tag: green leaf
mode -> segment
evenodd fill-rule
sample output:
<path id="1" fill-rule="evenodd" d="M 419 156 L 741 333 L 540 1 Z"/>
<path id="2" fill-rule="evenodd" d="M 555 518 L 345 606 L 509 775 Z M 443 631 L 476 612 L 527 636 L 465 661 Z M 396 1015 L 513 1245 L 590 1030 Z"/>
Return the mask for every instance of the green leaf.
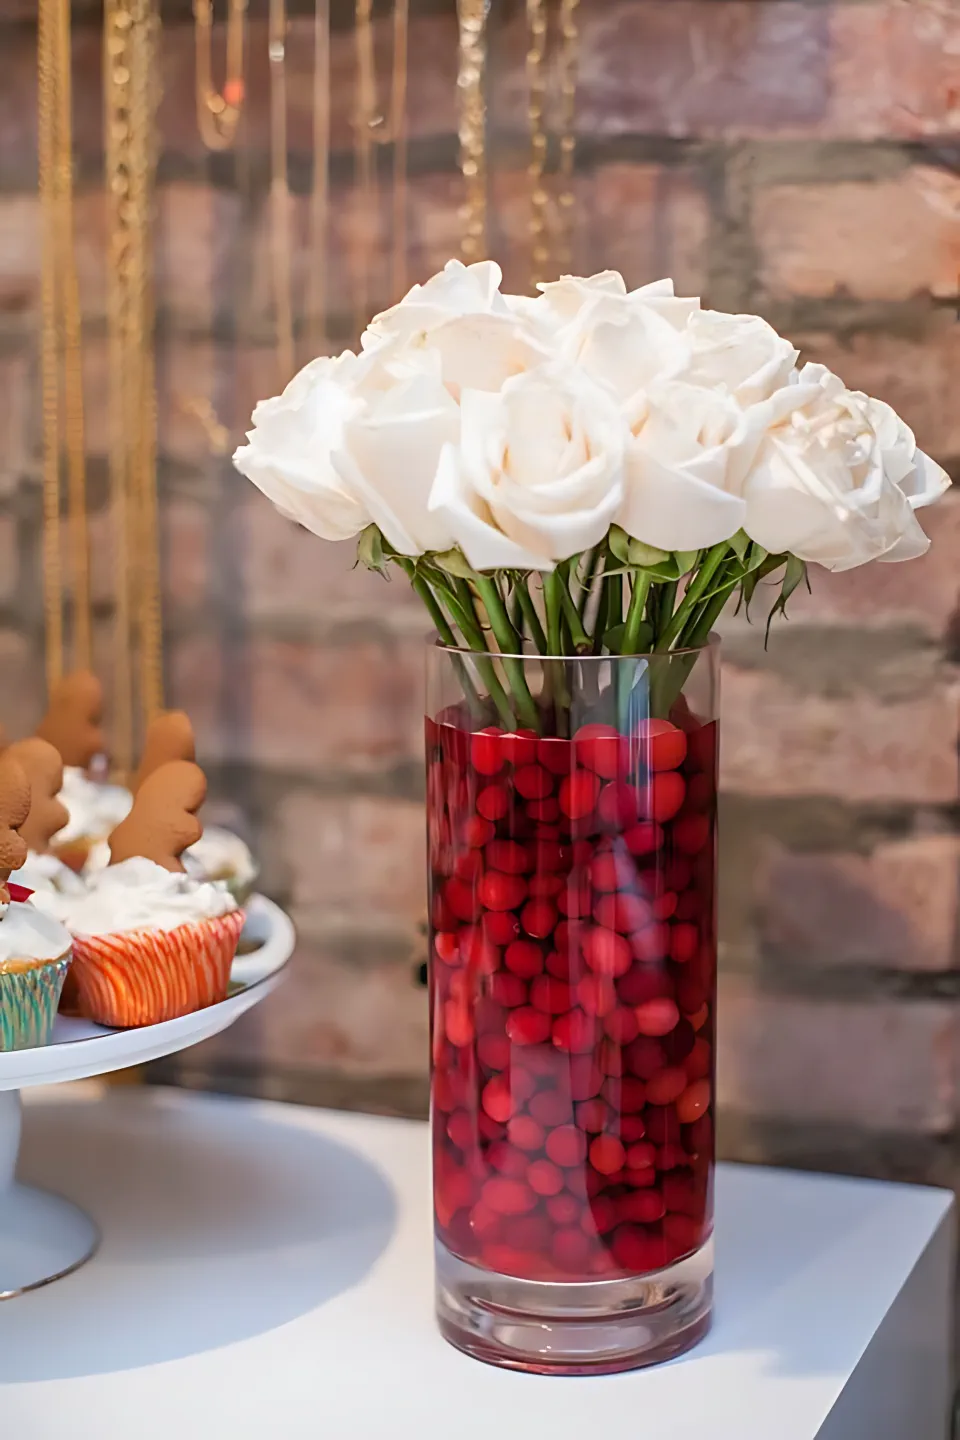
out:
<path id="1" fill-rule="evenodd" d="M 780 594 L 771 609 L 767 620 L 764 643 L 766 648 L 768 643 L 771 626 L 775 615 L 780 614 L 786 615 L 787 602 L 798 586 L 806 580 L 807 568 L 805 562 L 791 554 L 786 557 L 786 569 L 781 585 Z"/>
<path id="2" fill-rule="evenodd" d="M 731 537 L 728 543 L 733 550 L 740 562 L 744 563 L 748 549 L 751 543 L 749 538 L 744 530 L 740 529 L 735 535 Z"/>
<path id="3" fill-rule="evenodd" d="M 623 622 L 607 630 L 604 635 L 603 642 L 606 648 L 610 653 L 619 655 L 622 651 L 623 644 L 626 631 L 626 623 Z M 636 653 L 641 654 L 652 648 L 653 636 L 653 627 L 646 622 L 642 622 L 637 633 L 636 648 Z"/>
<path id="4" fill-rule="evenodd" d="M 649 569 L 665 562 L 669 559 L 669 552 L 660 549 L 635 539 L 631 538 L 628 545 L 628 558 L 631 564 L 643 569 Z"/>
<path id="5" fill-rule="evenodd" d="M 432 553 L 430 557 L 432 564 L 446 573 L 458 578 L 470 580 L 474 579 L 476 573 L 458 548 L 454 548 L 445 552 Z"/>
<path id="6" fill-rule="evenodd" d="M 362 531 L 358 542 L 357 561 L 369 570 L 376 572 L 387 578 L 388 574 L 387 565 L 387 557 L 384 552 L 384 545 L 383 538 L 379 529 L 375 524 L 371 524 Z"/>
<path id="7" fill-rule="evenodd" d="M 611 554 L 624 565 L 629 564 L 629 555 L 630 537 L 618 526 L 611 525 L 607 538 L 607 543 Z"/>

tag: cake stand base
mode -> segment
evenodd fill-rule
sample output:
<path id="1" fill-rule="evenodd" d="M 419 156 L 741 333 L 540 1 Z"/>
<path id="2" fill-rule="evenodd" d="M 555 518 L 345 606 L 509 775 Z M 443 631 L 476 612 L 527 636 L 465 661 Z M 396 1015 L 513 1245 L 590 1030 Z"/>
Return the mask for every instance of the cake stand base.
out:
<path id="1" fill-rule="evenodd" d="M 42 1286 L 75 1270 L 94 1254 L 99 1244 L 99 1232 L 93 1221 L 75 1205 L 55 1195 L 17 1183 L 14 1176 L 20 1138 L 21 1110 L 19 1090 L 0 1091 L 0 1300 L 6 1300 Z"/>

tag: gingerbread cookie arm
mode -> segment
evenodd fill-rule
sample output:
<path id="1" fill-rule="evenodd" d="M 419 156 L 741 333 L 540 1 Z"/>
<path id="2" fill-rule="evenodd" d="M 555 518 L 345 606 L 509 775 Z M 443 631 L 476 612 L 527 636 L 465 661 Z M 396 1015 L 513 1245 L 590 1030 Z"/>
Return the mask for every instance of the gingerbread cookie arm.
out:
<path id="1" fill-rule="evenodd" d="M 193 727 L 186 713 L 180 710 L 162 712 L 148 726 L 141 760 L 132 786 L 134 793 L 138 792 L 146 778 L 162 765 L 172 760 L 195 761 L 195 744 Z"/>
<path id="2" fill-rule="evenodd" d="M 38 853 L 45 853 L 49 848 L 51 838 L 68 823 L 69 813 L 65 805 L 57 798 L 63 782 L 63 764 L 60 754 L 52 744 L 38 737 L 34 737 L 12 744 L 6 753 L 21 765 L 30 782 L 30 809 L 27 818 L 19 828 L 21 836 L 30 849 Z"/>
<path id="3" fill-rule="evenodd" d="M 9 903 L 10 896 L 6 884 L 12 871 L 19 869 L 27 858 L 27 844 L 17 832 L 29 814 L 31 787 L 26 773 L 16 759 L 4 754 L 0 759 L 0 903 Z"/>
<path id="4" fill-rule="evenodd" d="M 138 790 L 131 812 L 110 836 L 111 865 L 136 856 L 145 857 L 171 871 L 184 871 L 180 857 L 184 850 L 198 841 L 202 834 L 202 826 L 196 815 L 206 796 L 206 778 L 197 764 L 182 760 L 174 760 L 162 765 L 147 776 Z"/>
<path id="5" fill-rule="evenodd" d="M 104 752 L 105 744 L 102 723 L 103 700 L 101 683 L 90 671 L 75 671 L 65 677 L 52 688 L 47 712 L 37 730 L 37 735 L 54 745 L 60 754 L 65 765 L 86 769 L 96 754 Z"/>

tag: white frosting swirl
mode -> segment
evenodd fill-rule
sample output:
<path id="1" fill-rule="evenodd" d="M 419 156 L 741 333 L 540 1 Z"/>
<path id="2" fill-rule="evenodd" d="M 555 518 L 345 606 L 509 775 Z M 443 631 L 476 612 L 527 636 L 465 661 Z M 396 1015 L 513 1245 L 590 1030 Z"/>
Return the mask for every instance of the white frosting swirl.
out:
<path id="1" fill-rule="evenodd" d="M 69 821 L 53 838 L 53 844 L 64 844 L 81 839 L 98 839 L 107 836 L 127 815 L 132 807 L 133 799 L 131 792 L 124 787 L 90 780 L 82 768 L 66 767 L 59 798 L 69 812 Z"/>
<path id="2" fill-rule="evenodd" d="M 10 881 L 35 891 L 52 890 L 75 895 L 86 893 L 86 885 L 83 879 L 54 855 L 50 853 L 40 853 L 30 850 L 23 866 L 10 874 Z"/>
<path id="3" fill-rule="evenodd" d="M 218 826 L 204 827 L 202 838 L 183 853 L 182 860 L 188 874 L 199 880 L 222 880 L 241 889 L 254 883 L 258 872 L 252 853 L 244 841 L 234 833 Z M 83 874 L 87 879 L 106 868 L 110 862 L 109 841 L 100 839 L 92 845 L 84 865 Z"/>
<path id="4" fill-rule="evenodd" d="M 33 898 L 35 905 L 62 921 L 73 935 L 99 935 L 147 929 L 170 931 L 183 924 L 221 916 L 237 909 L 236 902 L 222 882 L 203 883 L 182 872 L 171 872 L 145 857 L 133 857 L 90 876 L 87 891 L 80 896 L 59 894 L 53 891 L 38 892 Z"/>
<path id="5" fill-rule="evenodd" d="M 10 961 L 49 961 L 61 958 L 69 952 L 71 943 L 70 933 L 53 916 L 43 913 L 29 901 L 9 903 L 0 919 L 0 972 Z"/>

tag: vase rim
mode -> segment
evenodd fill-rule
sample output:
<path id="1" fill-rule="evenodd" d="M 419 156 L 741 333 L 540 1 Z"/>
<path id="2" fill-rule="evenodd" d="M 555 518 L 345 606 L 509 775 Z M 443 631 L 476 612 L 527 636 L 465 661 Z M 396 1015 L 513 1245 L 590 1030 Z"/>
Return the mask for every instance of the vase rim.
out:
<path id="1" fill-rule="evenodd" d="M 668 651 L 639 652 L 634 654 L 578 655 L 546 655 L 534 650 L 520 653 L 482 650 L 446 645 L 436 636 L 427 639 L 427 647 L 433 651 L 472 658 L 530 661 L 556 661 L 599 664 L 620 661 L 634 661 L 645 660 L 662 661 L 670 657 L 693 656 L 720 649 L 721 636 L 713 630 L 702 645 L 672 649 Z"/>

